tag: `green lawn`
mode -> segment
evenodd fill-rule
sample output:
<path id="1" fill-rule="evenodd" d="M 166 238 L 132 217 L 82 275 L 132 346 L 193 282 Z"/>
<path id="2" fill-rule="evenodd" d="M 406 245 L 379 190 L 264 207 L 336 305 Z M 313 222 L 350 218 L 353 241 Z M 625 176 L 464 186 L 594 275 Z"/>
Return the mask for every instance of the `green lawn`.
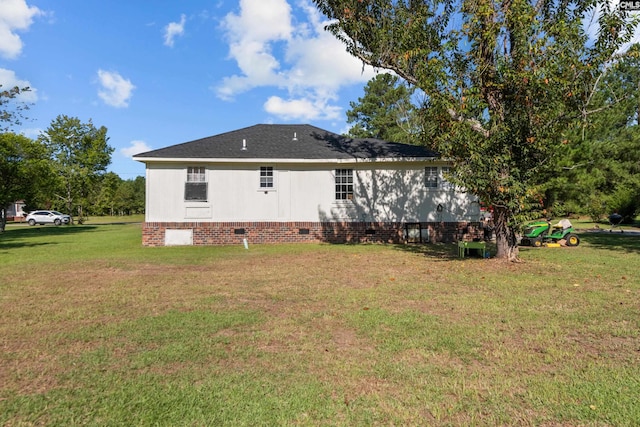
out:
<path id="1" fill-rule="evenodd" d="M 55 227 L 11 226 L 0 238 L 0 425 L 347 425 L 537 425 L 634 426 L 640 421 L 640 236 L 629 233 L 582 233 L 582 244 L 575 248 L 523 248 L 519 265 L 475 258 L 455 259 L 455 245 L 397 246 L 371 245 L 294 245 L 266 246 L 141 248 L 140 224 L 102 224 L 89 222 L 81 226 Z"/>

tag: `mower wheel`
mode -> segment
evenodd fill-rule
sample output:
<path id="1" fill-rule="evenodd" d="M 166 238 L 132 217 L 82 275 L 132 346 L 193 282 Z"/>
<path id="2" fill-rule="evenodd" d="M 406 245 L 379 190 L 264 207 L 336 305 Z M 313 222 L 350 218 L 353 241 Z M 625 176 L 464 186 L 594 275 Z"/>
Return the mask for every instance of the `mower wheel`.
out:
<path id="1" fill-rule="evenodd" d="M 566 245 L 569 246 L 578 246 L 580 242 L 580 240 L 578 236 L 574 234 L 569 234 L 565 237 L 566 241 Z"/>
<path id="2" fill-rule="evenodd" d="M 542 245 L 542 240 L 540 239 L 536 239 L 532 241 L 531 242 L 532 246 L 537 247 L 541 247 Z"/>

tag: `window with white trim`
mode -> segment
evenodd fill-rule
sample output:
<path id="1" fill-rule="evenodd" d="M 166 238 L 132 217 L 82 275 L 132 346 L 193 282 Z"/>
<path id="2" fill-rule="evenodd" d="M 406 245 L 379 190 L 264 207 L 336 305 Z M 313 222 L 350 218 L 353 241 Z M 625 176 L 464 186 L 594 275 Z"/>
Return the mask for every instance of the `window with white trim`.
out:
<path id="1" fill-rule="evenodd" d="M 428 188 L 438 188 L 438 168 L 436 167 L 425 167 L 425 187 Z"/>
<path id="2" fill-rule="evenodd" d="M 187 167 L 187 179 L 185 183 L 185 201 L 207 201 L 207 185 L 205 167 L 199 166 L 195 167 Z"/>
<path id="3" fill-rule="evenodd" d="M 353 200 L 353 169 L 335 169 L 335 196 L 336 200 Z"/>
<path id="4" fill-rule="evenodd" d="M 260 167 L 260 172 L 259 185 L 261 189 L 272 189 L 274 186 L 274 178 L 273 167 L 267 166 L 263 166 L 265 167 Z"/>

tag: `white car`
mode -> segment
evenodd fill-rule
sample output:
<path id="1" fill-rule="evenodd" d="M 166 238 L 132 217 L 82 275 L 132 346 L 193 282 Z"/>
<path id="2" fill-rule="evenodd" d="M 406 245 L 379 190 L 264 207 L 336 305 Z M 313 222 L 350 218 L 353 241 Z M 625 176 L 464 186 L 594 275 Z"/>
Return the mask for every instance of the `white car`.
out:
<path id="1" fill-rule="evenodd" d="M 71 218 L 69 215 L 63 214 L 59 212 L 50 210 L 37 210 L 29 213 L 26 218 L 27 223 L 32 226 L 38 224 L 42 225 L 47 224 L 54 224 L 58 226 L 62 224 L 68 224 L 71 222 Z"/>

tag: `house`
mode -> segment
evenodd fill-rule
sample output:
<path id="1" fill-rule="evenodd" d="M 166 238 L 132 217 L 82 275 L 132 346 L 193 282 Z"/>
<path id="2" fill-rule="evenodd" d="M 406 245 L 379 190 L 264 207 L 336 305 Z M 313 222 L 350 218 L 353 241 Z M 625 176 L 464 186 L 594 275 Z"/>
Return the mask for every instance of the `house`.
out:
<path id="1" fill-rule="evenodd" d="M 143 246 L 297 242 L 396 242 L 453 241 L 482 233 L 479 225 L 480 207 L 475 196 L 459 191 L 445 180 L 449 165 L 427 148 L 372 139 L 352 139 L 309 125 L 277 125 L 262 124 L 135 155 L 134 159 L 146 164 L 146 201 Z"/>
<path id="2" fill-rule="evenodd" d="M 19 200 L 9 204 L 6 208 L 6 219 L 9 221 L 23 221 L 27 214 L 24 211 L 26 204 L 24 200 Z"/>

